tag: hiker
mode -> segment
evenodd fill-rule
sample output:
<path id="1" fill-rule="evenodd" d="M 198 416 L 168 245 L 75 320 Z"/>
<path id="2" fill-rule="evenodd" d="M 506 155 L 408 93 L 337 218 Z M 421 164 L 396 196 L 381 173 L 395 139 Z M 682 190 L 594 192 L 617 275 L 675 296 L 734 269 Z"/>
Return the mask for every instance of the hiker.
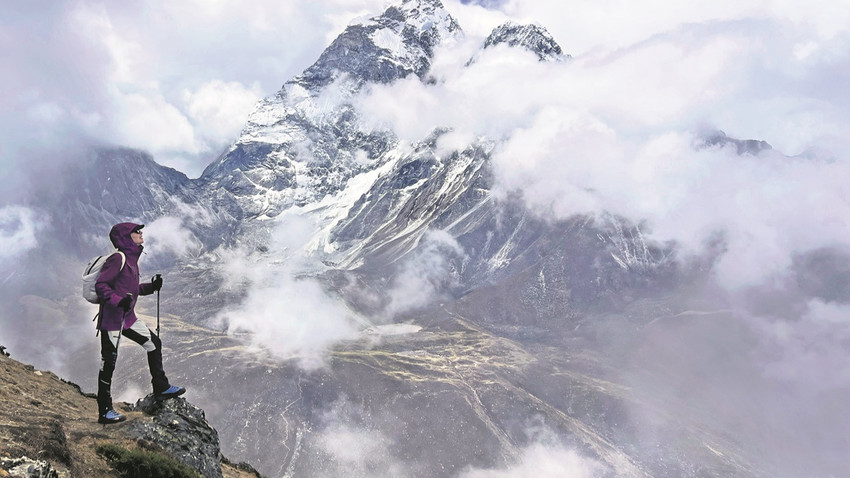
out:
<path id="1" fill-rule="evenodd" d="M 146 351 L 155 399 L 160 400 L 176 397 L 184 393 L 185 389 L 170 384 L 163 369 L 161 343 L 160 338 L 135 316 L 134 305 L 139 295 L 149 295 L 160 290 L 162 286 L 162 278 L 158 275 L 150 282 L 139 284 L 138 260 L 143 250 L 143 225 L 131 223 L 119 223 L 112 227 L 109 236 L 112 243 L 121 254 L 112 254 L 106 260 L 100 272 L 95 287 L 100 303 L 100 320 L 98 326 L 101 338 L 101 366 L 99 371 L 97 400 L 99 411 L 98 423 L 116 423 L 125 420 L 124 416 L 114 410 L 111 395 L 111 382 L 116 363 L 121 335 L 141 345 Z"/>

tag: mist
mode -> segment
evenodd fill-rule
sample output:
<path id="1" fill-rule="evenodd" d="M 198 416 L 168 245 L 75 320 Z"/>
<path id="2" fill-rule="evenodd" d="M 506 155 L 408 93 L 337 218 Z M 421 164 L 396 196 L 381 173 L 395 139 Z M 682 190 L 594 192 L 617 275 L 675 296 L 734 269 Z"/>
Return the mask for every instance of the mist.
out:
<path id="1" fill-rule="evenodd" d="M 610 470 L 594 460 L 584 457 L 574 450 L 564 447 L 541 444 L 535 444 L 524 449 L 521 455 L 514 466 L 498 469 L 473 469 L 463 472 L 460 476 L 464 478 L 559 478 L 563 477 L 578 478 L 589 478 L 603 475 Z"/>
<path id="2" fill-rule="evenodd" d="M 55 2 L 48 7 L 28 2 L 11 2 L 0 22 L 4 34 L 0 44 L 8 71 L 0 80 L 0 87 L 7 93 L 0 102 L 0 123 L 5 137 L 0 152 L 4 175 L 37 164 L 40 170 L 64 162 L 63 154 L 40 155 L 30 150 L 49 144 L 66 148 L 75 143 L 100 144 L 145 149 L 160 163 L 195 177 L 236 138 L 257 101 L 279 89 L 281 84 L 307 67 L 351 19 L 380 8 L 383 1 L 330 0 L 302 6 L 286 5 L 275 2 L 254 2 L 250 8 L 230 1 L 204 5 L 190 0 L 175 2 L 155 2 L 144 5 L 74 2 Z"/>
<path id="3" fill-rule="evenodd" d="M 290 361 L 307 370 L 325 367 L 328 363 L 332 346 L 342 341 L 356 338 L 360 330 L 372 324 L 352 310 L 340 299 L 329 295 L 318 280 L 308 274 L 316 267 L 311 258 L 301 252 L 304 245 L 311 239 L 314 227 L 308 218 L 285 213 L 270 222 L 268 241 L 263 244 L 261 253 L 246 247 L 229 249 L 220 253 L 221 259 L 216 271 L 223 279 L 225 289 L 244 291 L 243 300 L 225 308 L 212 320 L 233 334 L 248 332 L 251 344 L 259 351 L 270 354 L 281 360 Z"/>
<path id="4" fill-rule="evenodd" d="M 848 128 L 847 118 L 835 115 L 835 108 L 846 100 L 846 94 L 832 88 L 838 103 L 824 101 L 828 92 L 816 90 L 821 72 L 844 63 L 848 58 L 793 57 L 787 54 L 806 41 L 805 32 L 790 30 L 782 22 L 738 20 L 682 26 L 613 52 L 592 53 L 554 64 L 539 63 L 532 54 L 497 48 L 485 50 L 471 66 L 465 67 L 471 46 L 442 51 L 435 62 L 435 76 L 445 81 L 430 87 L 412 79 L 374 88 L 359 101 L 362 113 L 376 125 L 390 125 L 408 139 L 421 138 L 436 126 L 450 126 L 456 136 L 474 138 L 482 135 L 499 140 L 494 156 L 497 198 L 519 190 L 532 209 L 545 211 L 548 217 L 565 218 L 575 214 L 616 214 L 647 224 L 652 239 L 660 243 L 675 241 L 685 253 L 699 253 L 711 239 L 721 234 L 728 249 L 716 268 L 718 279 L 731 290 L 756 285 L 788 270 L 794 253 L 846 242 L 848 201 L 842 179 L 847 176 L 846 140 L 840 132 Z M 775 149 L 741 157 L 733 146 L 699 148 L 703 136 L 720 129 L 733 138 L 766 140 Z M 384 108 L 395 97 L 409 98 L 415 108 Z M 843 37 L 831 40 L 836 50 L 846 43 Z M 467 40 L 477 45 L 481 39 Z"/>
<path id="5" fill-rule="evenodd" d="M 420 247 L 409 257 L 402 262 L 400 270 L 392 279 L 386 293 L 388 302 L 380 314 L 389 322 L 404 314 L 434 303 L 438 301 L 451 299 L 451 290 L 457 281 L 451 264 L 453 259 L 462 259 L 465 255 L 463 249 L 452 236 L 443 231 L 428 231 L 421 241 Z"/>
<path id="6" fill-rule="evenodd" d="M 37 235 L 44 227 L 43 219 L 34 210 L 21 206 L 5 206 L 0 209 L 0 261 L 11 261 L 17 256 L 37 246 Z"/>
<path id="7" fill-rule="evenodd" d="M 71 360 L 79 353 L 88 349 L 96 342 L 93 318 L 98 308 L 86 302 L 80 294 L 80 268 L 76 261 L 63 259 L 60 255 L 44 253 L 52 248 L 61 248 L 61 241 L 57 239 L 55 230 L 51 227 L 49 214 L 42 210 L 19 206 L 2 206 L 0 210 L 0 301 L 0 341 L 16 359 L 23 360 L 36 366 L 76 380 L 86 379 L 85 371 L 97 370 L 98 355 L 91 354 L 81 360 Z M 89 383 L 94 384 L 95 374 L 91 374 Z"/>

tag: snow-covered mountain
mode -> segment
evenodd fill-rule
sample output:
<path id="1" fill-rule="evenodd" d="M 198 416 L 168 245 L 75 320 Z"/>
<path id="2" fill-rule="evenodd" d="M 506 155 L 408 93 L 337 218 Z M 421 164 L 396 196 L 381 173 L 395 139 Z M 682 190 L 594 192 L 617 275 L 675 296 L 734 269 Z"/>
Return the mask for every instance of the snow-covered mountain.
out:
<path id="1" fill-rule="evenodd" d="M 348 27 L 309 68 L 257 105 L 239 139 L 196 180 L 158 165 L 146 154 L 122 149 L 100 151 L 89 167 L 77 171 L 56 199 L 63 224 L 77 232 L 80 260 L 92 254 L 90 233 L 131 217 L 147 223 L 167 216 L 190 217 L 181 224 L 202 246 L 196 254 L 165 264 L 171 295 L 163 298 L 166 309 L 184 321 L 169 338 L 170 374 L 183 378 L 218 429 L 227 454 L 252 463 L 271 476 L 383 476 L 457 476 L 467 469 L 501 466 L 517 461 L 526 449 L 544 442 L 558 450 L 574 450 L 598 465 L 596 476 L 758 476 L 750 456 L 737 450 L 735 440 L 712 427 L 711 420 L 678 403 L 674 391 L 649 398 L 630 393 L 636 373 L 625 350 L 635 351 L 637 333 L 663 317 L 694 313 L 694 297 L 678 294 L 700 277 L 704 264 L 681 264 L 671 260 L 670 246 L 648 243 L 638 225 L 613 215 L 581 216 L 553 222 L 528 209 L 520 197 L 493 196 L 493 139 L 482 137 L 453 151 L 438 151 L 437 142 L 450 131 L 438 125 L 428 136 L 406 145 L 394 131 L 365 125 L 352 101 L 365 88 L 411 78 L 429 84 L 435 49 L 460 39 L 463 30 L 438 0 L 403 0 L 379 15 Z M 269 248 L 277 221 L 289 214 L 305 219 L 312 226 L 299 251 L 311 264 L 297 273 L 315 279 L 356 314 L 404 323 L 375 322 L 356 338 L 335 345 L 329 368 L 304 372 L 295 361 L 272 360 L 210 327 L 209 318 L 244 297 L 246 291 L 222 286 L 221 259 L 238 246 L 248 251 L 257 268 L 285 262 L 290 252 Z M 398 312 L 388 290 L 413 259 L 427 257 L 437 247 L 445 275 L 429 282 L 438 299 Z M 495 29 L 480 49 L 518 48 L 532 52 L 541 61 L 563 61 L 570 58 L 541 26 L 506 24 Z M 734 143 L 742 154 L 754 154 L 769 146 L 712 133 L 698 148 Z M 346 461 L 345 439 L 369 452 Z M 392 326 L 408 326 L 399 335 L 376 332 Z M 654 419 L 651 437 L 641 428 Z"/>
<path id="2" fill-rule="evenodd" d="M 489 48 L 497 45 L 504 44 L 510 47 L 521 47 L 535 54 L 540 61 L 562 61 L 572 57 L 563 53 L 562 49 L 546 29 L 538 25 L 521 25 L 512 22 L 508 22 L 494 29 L 485 41 L 484 48 Z"/>
<path id="3" fill-rule="evenodd" d="M 372 131 L 361 127 L 350 103 L 352 97 L 367 84 L 389 83 L 413 74 L 423 79 L 429 69 L 435 47 L 461 33 L 458 25 L 439 2 L 409 1 L 390 7 L 381 15 L 362 23 L 349 26 L 322 54 L 317 61 L 299 76 L 287 82 L 277 94 L 263 100 L 251 115 L 241 136 L 227 153 L 206 169 L 201 178 L 205 188 L 222 188 L 234 198 L 245 217 L 274 217 L 286 208 L 314 203 L 341 190 L 352 177 L 379 167 L 386 161 L 396 142 L 391 131 Z"/>

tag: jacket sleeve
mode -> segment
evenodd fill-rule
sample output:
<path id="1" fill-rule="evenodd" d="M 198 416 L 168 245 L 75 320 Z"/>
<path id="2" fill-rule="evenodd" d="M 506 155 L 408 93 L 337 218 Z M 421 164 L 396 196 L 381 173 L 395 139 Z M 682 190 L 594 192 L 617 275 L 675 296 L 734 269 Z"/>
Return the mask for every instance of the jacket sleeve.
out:
<path id="1" fill-rule="evenodd" d="M 111 305 L 117 307 L 122 297 L 117 294 L 113 287 L 114 282 L 121 270 L 122 264 L 122 258 L 120 254 L 112 254 L 107 258 L 95 284 L 95 290 L 103 302 Z"/>
<path id="2" fill-rule="evenodd" d="M 148 295 L 153 294 L 154 291 L 152 282 L 149 282 L 145 283 L 140 283 L 139 288 L 139 295 Z"/>

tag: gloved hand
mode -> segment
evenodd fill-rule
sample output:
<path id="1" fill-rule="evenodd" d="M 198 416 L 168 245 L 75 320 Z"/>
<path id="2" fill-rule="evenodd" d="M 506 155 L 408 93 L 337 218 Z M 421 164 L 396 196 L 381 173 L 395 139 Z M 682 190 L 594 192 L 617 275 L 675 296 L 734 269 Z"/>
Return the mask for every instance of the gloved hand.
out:
<path id="1" fill-rule="evenodd" d="M 132 302 L 132 296 L 130 295 L 126 295 L 121 299 L 117 305 L 125 310 L 125 312 L 129 310 Z"/>
<path id="2" fill-rule="evenodd" d="M 154 292 L 159 291 L 161 288 L 163 283 L 163 279 L 160 275 L 156 275 L 152 280 L 151 282 L 153 289 Z"/>

